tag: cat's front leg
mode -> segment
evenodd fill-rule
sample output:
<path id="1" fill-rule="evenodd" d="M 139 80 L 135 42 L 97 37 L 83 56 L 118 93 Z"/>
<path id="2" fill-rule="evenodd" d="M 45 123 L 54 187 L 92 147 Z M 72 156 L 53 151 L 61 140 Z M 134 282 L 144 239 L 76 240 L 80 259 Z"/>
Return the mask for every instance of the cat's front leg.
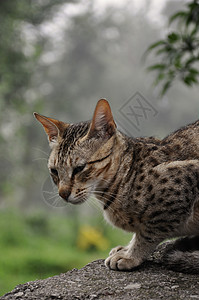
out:
<path id="1" fill-rule="evenodd" d="M 111 250 L 110 255 L 105 261 L 105 264 L 109 269 L 114 270 L 128 271 L 133 269 L 138 266 L 152 253 L 159 242 L 149 242 L 138 234 L 134 234 L 134 235 L 131 241 L 128 246 L 125 247 L 119 246 Z"/>

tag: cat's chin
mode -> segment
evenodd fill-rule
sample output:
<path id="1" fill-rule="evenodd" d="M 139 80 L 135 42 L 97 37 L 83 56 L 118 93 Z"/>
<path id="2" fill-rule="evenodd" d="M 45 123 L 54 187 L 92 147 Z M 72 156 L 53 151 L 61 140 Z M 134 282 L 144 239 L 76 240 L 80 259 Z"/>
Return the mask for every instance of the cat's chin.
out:
<path id="1" fill-rule="evenodd" d="M 83 198 L 84 199 L 80 198 L 82 199 L 68 199 L 68 201 L 67 202 L 74 205 L 79 205 L 85 202 L 87 199 Z"/>
<path id="2" fill-rule="evenodd" d="M 79 205 L 85 202 L 87 200 L 77 200 L 79 201 L 71 202 L 70 203 L 75 205 Z"/>

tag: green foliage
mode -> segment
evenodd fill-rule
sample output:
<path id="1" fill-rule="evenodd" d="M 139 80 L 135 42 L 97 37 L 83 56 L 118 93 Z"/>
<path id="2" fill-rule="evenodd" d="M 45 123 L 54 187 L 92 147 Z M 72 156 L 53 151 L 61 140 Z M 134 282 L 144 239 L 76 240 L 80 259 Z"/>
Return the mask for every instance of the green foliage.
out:
<path id="1" fill-rule="evenodd" d="M 41 213 L 25 215 L 10 211 L 0 211 L 0 245 L 1 249 L 0 264 L 0 296 L 12 289 L 18 284 L 37 279 L 44 278 L 68 271 L 73 268 L 79 268 L 83 266 L 94 259 L 105 258 L 108 254 L 110 247 L 115 247 L 118 243 L 125 244 L 130 240 L 130 236 L 108 226 L 100 219 L 93 219 L 86 220 L 96 232 L 101 232 L 101 236 L 109 241 L 109 246 L 101 252 L 98 247 L 93 247 L 91 251 L 84 251 L 78 248 L 78 236 L 84 226 L 81 221 L 77 226 L 75 218 L 63 216 L 54 216 Z"/>
<path id="2" fill-rule="evenodd" d="M 20 192 L 19 185 L 30 184 L 31 178 L 32 168 L 30 168 L 31 161 L 29 159 L 31 148 L 34 140 L 32 129 L 28 126 L 33 119 L 32 112 L 43 105 L 39 90 L 33 88 L 33 79 L 39 64 L 39 60 L 44 50 L 46 40 L 41 33 L 41 25 L 52 18 L 57 12 L 61 4 L 72 3 L 76 0 L 50 0 L 46 1 L 34 0 L 17 0 L 13 1 L 0 1 L 0 141 L 1 145 L 0 154 L 0 167 L 5 171 L 0 173 L 0 195 L 8 201 L 9 197 L 13 196 L 13 190 L 17 196 Z"/>
<path id="3" fill-rule="evenodd" d="M 187 4 L 187 10 L 178 12 L 171 16 L 169 22 L 171 24 L 175 21 L 177 24 L 177 29 L 171 32 L 166 36 L 165 40 L 161 40 L 149 46 L 147 50 L 147 54 L 152 51 L 159 58 L 159 62 L 155 64 L 148 67 L 148 71 L 155 71 L 156 73 L 155 85 L 162 84 L 161 91 L 161 95 L 165 94 L 171 86 L 175 79 L 177 78 L 182 81 L 185 85 L 189 86 L 193 86 L 194 84 L 198 84 L 199 74 L 199 70 L 197 64 L 199 60 L 199 51 L 198 53 L 199 45 L 199 0 L 195 0 Z"/>
<path id="4" fill-rule="evenodd" d="M 26 105 L 26 101 L 24 93 L 29 86 L 32 74 L 34 70 L 34 66 L 38 59 L 41 53 L 41 40 L 38 35 L 37 26 L 53 15 L 53 10 L 55 5 L 55 1 L 52 0 L 48 1 L 41 1 L 35 0 L 33 1 L 19 0 L 13 1 L 0 1 L 0 23 L 1 27 L 0 32 L 0 76 L 1 80 L 0 87 L 0 100 L 1 108 L 5 108 L 8 106 L 14 107 L 18 111 Z M 25 29 L 29 26 L 35 34 L 35 43 L 30 45 L 32 46 L 31 51 L 26 51 L 29 41 L 26 40 L 25 35 Z M 67 1 L 61 0 L 56 1 L 56 6 L 61 3 L 65 3 Z"/>

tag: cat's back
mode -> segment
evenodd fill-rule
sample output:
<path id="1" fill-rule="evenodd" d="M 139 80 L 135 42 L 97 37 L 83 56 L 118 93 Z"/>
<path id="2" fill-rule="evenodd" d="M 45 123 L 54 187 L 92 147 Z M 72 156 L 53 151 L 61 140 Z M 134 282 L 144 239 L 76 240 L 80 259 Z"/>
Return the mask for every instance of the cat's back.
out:
<path id="1" fill-rule="evenodd" d="M 173 160 L 178 160 L 195 159 L 199 159 L 199 120 L 197 120 L 197 121 L 184 127 L 183 127 L 176 131 L 172 133 L 163 139 L 160 144 L 161 144 L 163 151 L 167 152 L 172 159 Z"/>

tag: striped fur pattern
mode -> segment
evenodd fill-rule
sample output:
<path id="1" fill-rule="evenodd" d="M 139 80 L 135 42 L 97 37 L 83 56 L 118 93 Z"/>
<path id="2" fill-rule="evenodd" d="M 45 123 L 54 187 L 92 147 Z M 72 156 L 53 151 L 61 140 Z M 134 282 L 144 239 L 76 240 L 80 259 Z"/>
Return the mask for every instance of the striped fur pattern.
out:
<path id="1" fill-rule="evenodd" d="M 110 223 L 126 231 L 134 233 L 131 241 L 127 247 L 119 246 L 111 250 L 109 257 L 105 261 L 106 266 L 113 270 L 131 270 L 140 265 L 154 250 L 159 243 L 166 239 L 183 236 L 196 236 L 197 241 L 199 236 L 199 121 L 177 131 L 162 140 L 154 138 L 131 138 L 118 131 L 114 122 L 109 104 L 105 99 L 100 99 L 97 104 L 92 121 L 75 124 L 69 124 L 50 118 L 35 113 L 35 117 L 43 126 L 48 136 L 51 149 L 48 165 L 51 176 L 58 188 L 59 194 L 65 201 L 75 204 L 80 204 L 87 200 L 90 195 L 94 195 L 102 205 L 104 216 Z M 187 272 L 195 270 L 199 273 L 199 251 L 194 248 L 193 257 L 185 246 L 178 249 L 176 245 L 173 250 L 169 250 L 164 259 L 170 267 L 173 260 L 173 268 L 183 272 L 183 254 L 190 265 L 195 264 L 195 266 L 184 268 Z"/>

